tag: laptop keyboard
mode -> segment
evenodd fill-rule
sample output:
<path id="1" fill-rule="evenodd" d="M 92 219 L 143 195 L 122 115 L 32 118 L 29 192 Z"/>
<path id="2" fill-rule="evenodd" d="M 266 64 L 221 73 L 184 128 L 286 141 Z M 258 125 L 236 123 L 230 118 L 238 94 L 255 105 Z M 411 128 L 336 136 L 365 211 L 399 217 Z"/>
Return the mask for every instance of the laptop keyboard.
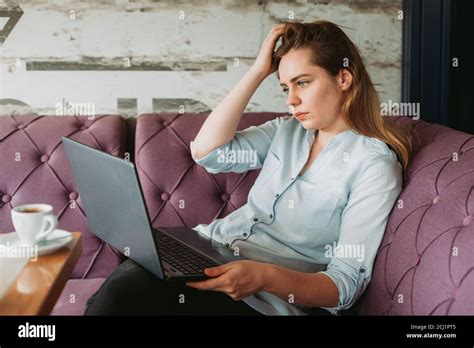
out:
<path id="1" fill-rule="evenodd" d="M 205 268 L 218 266 L 219 264 L 197 252 L 193 249 L 158 230 L 154 230 L 153 234 L 161 257 L 163 261 L 169 264 L 184 274 L 203 274 Z"/>

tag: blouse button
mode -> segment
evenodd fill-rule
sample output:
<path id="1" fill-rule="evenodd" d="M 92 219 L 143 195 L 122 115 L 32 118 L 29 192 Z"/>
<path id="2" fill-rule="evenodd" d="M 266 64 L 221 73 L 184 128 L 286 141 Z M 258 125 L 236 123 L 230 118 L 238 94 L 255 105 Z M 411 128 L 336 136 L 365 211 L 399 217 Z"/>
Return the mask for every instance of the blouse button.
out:
<path id="1" fill-rule="evenodd" d="M 258 218 L 254 218 L 253 221 L 256 222 L 258 221 Z"/>
<path id="2" fill-rule="evenodd" d="M 247 233 L 243 233 L 243 236 L 246 237 L 247 235 Z"/>
<path id="3" fill-rule="evenodd" d="M 271 213 L 269 216 L 272 220 L 273 216 Z"/>

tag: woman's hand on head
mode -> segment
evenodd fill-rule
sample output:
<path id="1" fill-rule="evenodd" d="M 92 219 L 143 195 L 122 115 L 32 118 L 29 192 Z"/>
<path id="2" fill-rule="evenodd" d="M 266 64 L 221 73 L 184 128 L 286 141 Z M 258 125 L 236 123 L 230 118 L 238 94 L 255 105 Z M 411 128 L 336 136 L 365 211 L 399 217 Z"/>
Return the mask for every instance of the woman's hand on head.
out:
<path id="1" fill-rule="evenodd" d="M 251 69 L 256 73 L 264 77 L 266 77 L 275 71 L 277 67 L 273 67 L 273 54 L 278 40 L 283 33 L 285 28 L 285 24 L 281 24 L 272 28 L 263 43 L 260 50 L 258 55 Z"/>
<path id="2" fill-rule="evenodd" d="M 269 264 L 248 260 L 236 261 L 215 267 L 205 269 L 205 274 L 211 278 L 207 280 L 195 282 L 188 282 L 185 284 L 196 289 L 218 291 L 223 292 L 235 300 L 240 300 L 264 289 L 268 278 Z"/>

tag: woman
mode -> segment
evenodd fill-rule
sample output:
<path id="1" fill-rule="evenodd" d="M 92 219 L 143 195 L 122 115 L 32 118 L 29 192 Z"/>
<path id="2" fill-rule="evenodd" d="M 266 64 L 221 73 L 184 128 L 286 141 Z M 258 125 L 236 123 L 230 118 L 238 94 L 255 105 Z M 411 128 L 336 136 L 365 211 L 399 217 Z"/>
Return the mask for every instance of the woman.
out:
<path id="1" fill-rule="evenodd" d="M 221 160 L 225 151 L 245 151 L 256 153 L 256 167 L 263 167 L 249 194 L 248 203 L 224 218 L 193 228 L 245 256 L 248 260 L 234 262 L 204 270 L 210 279 L 180 286 L 160 281 L 129 260 L 119 267 L 90 301 L 86 314 L 128 313 L 239 314 L 302 314 L 314 312 L 314 308 L 322 308 L 333 314 L 349 309 L 364 291 L 370 281 L 375 257 L 384 233 L 389 214 L 402 188 L 402 168 L 406 168 L 412 150 L 409 139 L 382 119 L 378 97 L 356 47 L 338 26 L 324 20 L 313 23 L 284 23 L 273 28 L 263 44 L 254 65 L 208 117 L 191 145 L 193 160 L 210 172 L 242 172 L 256 168 L 252 164 Z M 260 125 L 236 132 L 242 114 L 252 95 L 263 80 L 275 70 L 287 97 L 287 104 L 294 117 L 280 117 Z M 276 43 L 281 36 L 282 45 L 275 51 Z"/>

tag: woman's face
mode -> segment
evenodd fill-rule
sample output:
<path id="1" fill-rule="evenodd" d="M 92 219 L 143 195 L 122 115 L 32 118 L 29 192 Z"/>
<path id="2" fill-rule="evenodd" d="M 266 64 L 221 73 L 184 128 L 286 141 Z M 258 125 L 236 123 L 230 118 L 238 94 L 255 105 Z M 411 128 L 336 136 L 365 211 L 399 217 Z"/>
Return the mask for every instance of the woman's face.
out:
<path id="1" fill-rule="evenodd" d="M 281 58 L 278 70 L 279 71 L 280 83 L 284 92 L 288 95 L 287 104 L 291 111 L 297 118 L 305 129 L 321 129 L 323 130 L 332 128 L 342 121 L 341 107 L 343 94 L 342 89 L 338 82 L 338 78 L 330 75 L 322 68 L 310 62 L 310 49 L 293 49 Z M 298 113 L 306 113 L 301 115 Z"/>

